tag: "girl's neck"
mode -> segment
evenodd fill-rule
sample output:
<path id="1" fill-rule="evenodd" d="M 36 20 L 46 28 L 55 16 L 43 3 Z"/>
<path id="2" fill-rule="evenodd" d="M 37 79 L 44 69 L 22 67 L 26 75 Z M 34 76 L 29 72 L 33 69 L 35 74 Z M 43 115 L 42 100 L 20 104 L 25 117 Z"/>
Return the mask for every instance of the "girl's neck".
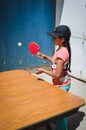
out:
<path id="1" fill-rule="evenodd" d="M 60 47 L 57 49 L 61 49 L 65 47 L 63 46 L 59 46 Z"/>

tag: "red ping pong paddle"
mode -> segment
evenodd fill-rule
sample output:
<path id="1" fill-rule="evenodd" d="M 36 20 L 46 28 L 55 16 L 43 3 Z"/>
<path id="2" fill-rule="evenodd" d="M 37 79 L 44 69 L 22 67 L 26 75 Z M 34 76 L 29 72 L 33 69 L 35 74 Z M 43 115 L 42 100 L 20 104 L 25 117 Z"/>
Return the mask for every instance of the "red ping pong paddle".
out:
<path id="1" fill-rule="evenodd" d="M 40 53 L 40 46 L 35 42 L 30 42 L 28 45 L 28 49 L 31 54 L 34 55 L 36 55 L 39 51 Z"/>

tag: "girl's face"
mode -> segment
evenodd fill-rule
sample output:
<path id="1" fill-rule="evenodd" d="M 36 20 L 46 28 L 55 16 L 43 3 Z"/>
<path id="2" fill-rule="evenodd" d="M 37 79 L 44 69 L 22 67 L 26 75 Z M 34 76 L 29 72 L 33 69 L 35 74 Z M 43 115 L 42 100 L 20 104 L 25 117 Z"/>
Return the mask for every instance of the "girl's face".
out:
<path id="1" fill-rule="evenodd" d="M 64 42 L 64 38 L 57 37 L 53 37 L 53 41 L 55 45 L 62 46 L 63 42 Z"/>

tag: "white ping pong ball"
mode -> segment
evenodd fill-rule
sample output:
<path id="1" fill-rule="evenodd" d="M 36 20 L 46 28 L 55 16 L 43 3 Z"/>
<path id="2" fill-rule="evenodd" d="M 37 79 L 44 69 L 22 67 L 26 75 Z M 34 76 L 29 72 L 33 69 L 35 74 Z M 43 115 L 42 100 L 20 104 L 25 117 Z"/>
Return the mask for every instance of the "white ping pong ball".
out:
<path id="1" fill-rule="evenodd" d="M 22 43 L 20 42 L 18 42 L 18 46 L 21 47 L 22 45 Z"/>

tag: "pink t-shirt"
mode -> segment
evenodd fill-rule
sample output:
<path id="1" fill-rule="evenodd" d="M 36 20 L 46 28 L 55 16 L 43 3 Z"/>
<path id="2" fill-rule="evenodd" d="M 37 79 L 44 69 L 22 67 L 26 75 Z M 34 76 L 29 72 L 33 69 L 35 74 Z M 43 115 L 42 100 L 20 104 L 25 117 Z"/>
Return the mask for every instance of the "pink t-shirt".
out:
<path id="1" fill-rule="evenodd" d="M 59 58 L 63 60 L 64 61 L 64 69 L 61 77 L 59 78 L 52 77 L 54 78 L 52 78 L 53 84 L 60 86 L 64 86 L 70 83 L 70 77 L 68 75 L 67 70 L 65 70 L 66 66 L 65 66 L 68 62 L 69 58 L 69 53 L 66 47 L 65 47 L 61 48 L 61 49 L 56 51 L 53 57 L 53 63 L 51 69 L 52 67 L 52 71 L 56 71 L 56 62 L 57 58 Z"/>

